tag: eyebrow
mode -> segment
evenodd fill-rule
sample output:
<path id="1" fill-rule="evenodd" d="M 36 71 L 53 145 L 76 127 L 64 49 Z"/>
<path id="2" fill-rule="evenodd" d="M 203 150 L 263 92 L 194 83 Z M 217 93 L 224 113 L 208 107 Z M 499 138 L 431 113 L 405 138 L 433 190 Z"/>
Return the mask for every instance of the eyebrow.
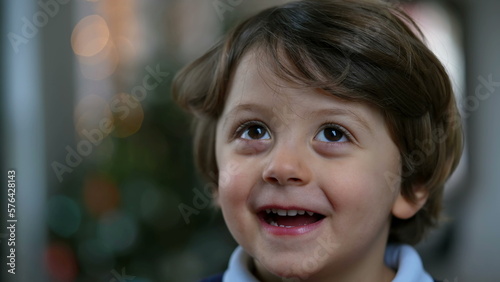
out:
<path id="1" fill-rule="evenodd" d="M 314 117 L 333 116 L 346 116 L 351 118 L 361 127 L 365 129 L 370 133 L 374 133 L 373 132 L 367 120 L 363 118 L 351 110 L 342 108 L 326 108 L 322 109 L 316 110 L 309 114 L 308 118 Z M 227 113 L 223 125 L 225 128 L 225 124 L 235 115 L 240 112 L 251 112 L 266 113 L 273 112 L 265 106 L 260 104 L 252 103 L 248 103 L 244 104 L 240 104 L 236 106 Z"/>
<path id="2" fill-rule="evenodd" d="M 319 117 L 324 116 L 347 116 L 351 118 L 355 121 L 355 123 L 359 125 L 370 133 L 373 133 L 368 121 L 360 116 L 353 111 L 348 109 L 340 108 L 329 108 L 327 109 L 322 109 L 315 111 L 311 112 L 311 116 Z"/>
<path id="3" fill-rule="evenodd" d="M 225 119 L 223 123 L 223 127 L 225 127 L 227 122 L 234 116 L 238 113 L 241 112 L 257 112 L 261 113 L 266 112 L 269 110 L 267 108 L 259 104 L 252 103 L 248 103 L 246 104 L 239 104 L 228 112 L 225 116 Z"/>

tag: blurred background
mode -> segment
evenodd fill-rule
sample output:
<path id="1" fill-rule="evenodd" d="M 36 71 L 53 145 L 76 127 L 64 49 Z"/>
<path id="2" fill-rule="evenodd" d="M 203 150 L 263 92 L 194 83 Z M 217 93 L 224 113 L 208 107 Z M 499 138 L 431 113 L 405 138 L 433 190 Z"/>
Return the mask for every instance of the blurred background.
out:
<path id="1" fill-rule="evenodd" d="M 1 20 L 0 71 L 1 83 L 0 122 L 2 171 L 0 240 L 1 252 L 1 281 L 192 281 L 224 270 L 235 244 L 224 225 L 219 213 L 210 207 L 210 187 L 201 182 L 193 166 L 189 117 L 173 104 L 170 97 L 171 80 L 181 67 L 204 53 L 227 29 L 256 11 L 287 1 L 199 0 L 93 0 L 48 0 L 32 1 L 0 1 Z M 500 124 L 500 32 L 500 0 L 466 0 L 418 1 L 404 2 L 406 9 L 423 29 L 429 44 L 444 63 L 452 76 L 466 131 L 467 143 L 461 165 L 446 188 L 445 211 L 448 220 L 418 247 L 428 271 L 434 276 L 445 281 L 499 281 L 500 229 Z M 7 204 L 7 170 L 16 170 L 15 214 L 16 224 L 16 275 L 7 272 L 10 253 Z"/>

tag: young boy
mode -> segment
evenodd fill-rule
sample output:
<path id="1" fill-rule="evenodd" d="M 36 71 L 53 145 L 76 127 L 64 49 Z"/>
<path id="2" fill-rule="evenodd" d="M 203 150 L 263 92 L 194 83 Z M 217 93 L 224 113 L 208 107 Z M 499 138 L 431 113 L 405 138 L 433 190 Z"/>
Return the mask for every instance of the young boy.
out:
<path id="1" fill-rule="evenodd" d="M 438 220 L 444 183 L 459 161 L 462 145 L 461 127 L 449 79 L 442 65 L 414 32 L 419 30 L 408 16 L 386 2 L 371 0 L 309 0 L 289 3 L 262 11 L 239 25 L 204 55 L 182 70 L 175 78 L 173 92 L 176 101 L 195 116 L 196 127 L 194 144 L 197 163 L 204 176 L 218 187 L 214 194 L 229 230 L 240 246 L 233 253 L 227 271 L 209 281 L 283 281 L 289 278 L 306 281 L 434 281 L 423 268 L 420 258 L 413 247 Z"/>

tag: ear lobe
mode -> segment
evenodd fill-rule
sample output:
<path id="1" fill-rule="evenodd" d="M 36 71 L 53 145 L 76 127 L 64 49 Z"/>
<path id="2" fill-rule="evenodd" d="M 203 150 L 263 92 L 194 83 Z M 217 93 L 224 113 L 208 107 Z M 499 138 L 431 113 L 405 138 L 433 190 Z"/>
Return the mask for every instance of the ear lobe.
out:
<path id="1" fill-rule="evenodd" d="M 414 189 L 415 201 L 411 201 L 411 200 L 404 197 L 400 192 L 395 201 L 392 208 L 392 214 L 396 217 L 400 219 L 407 219 L 413 216 L 423 207 L 427 200 L 429 195 L 428 191 L 424 185 L 417 185 L 412 188 Z"/>

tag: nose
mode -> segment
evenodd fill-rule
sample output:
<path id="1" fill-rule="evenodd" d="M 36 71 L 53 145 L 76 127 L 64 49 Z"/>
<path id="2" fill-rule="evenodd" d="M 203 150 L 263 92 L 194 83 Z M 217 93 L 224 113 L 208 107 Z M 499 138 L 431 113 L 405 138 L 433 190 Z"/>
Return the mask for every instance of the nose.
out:
<path id="1" fill-rule="evenodd" d="M 269 156 L 269 161 L 263 171 L 263 177 L 264 181 L 273 185 L 288 186 L 302 186 L 308 184 L 311 180 L 312 174 L 307 163 L 306 154 L 290 144 L 277 147 L 276 146 Z"/>

